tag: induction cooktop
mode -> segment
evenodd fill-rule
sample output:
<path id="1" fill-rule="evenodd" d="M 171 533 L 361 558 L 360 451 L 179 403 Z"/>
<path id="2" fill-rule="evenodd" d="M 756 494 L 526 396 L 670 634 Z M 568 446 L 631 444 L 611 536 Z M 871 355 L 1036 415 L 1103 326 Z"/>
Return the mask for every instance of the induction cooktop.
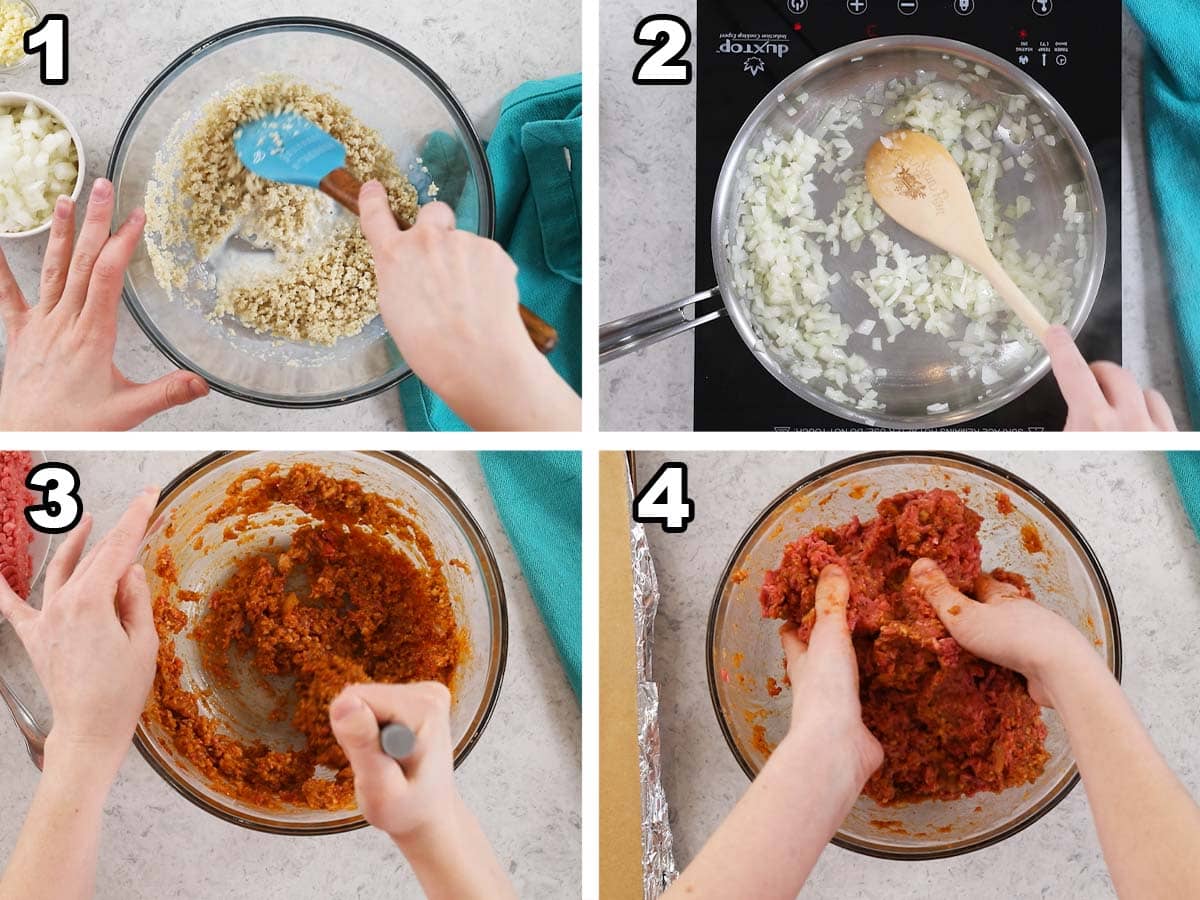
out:
<path id="1" fill-rule="evenodd" d="M 869 38 L 913 33 L 948 38 L 978 46 L 1019 66 L 1055 96 L 1078 126 L 1093 156 L 1101 180 L 1109 223 L 1106 265 L 1099 294 L 1078 342 L 1087 359 L 1121 361 L 1120 132 L 1121 5 L 1118 0 L 698 0 L 697 55 L 697 290 L 706 290 L 716 283 L 710 252 L 711 203 L 729 146 L 753 109 L 783 78 L 826 52 Z M 806 403 L 777 382 L 754 358 L 727 317 L 696 329 L 694 426 L 698 430 L 737 431 L 847 430 L 859 427 Z M 1038 431 L 1062 429 L 1067 409 L 1050 375 L 1002 409 L 960 427 L 969 429 Z"/>

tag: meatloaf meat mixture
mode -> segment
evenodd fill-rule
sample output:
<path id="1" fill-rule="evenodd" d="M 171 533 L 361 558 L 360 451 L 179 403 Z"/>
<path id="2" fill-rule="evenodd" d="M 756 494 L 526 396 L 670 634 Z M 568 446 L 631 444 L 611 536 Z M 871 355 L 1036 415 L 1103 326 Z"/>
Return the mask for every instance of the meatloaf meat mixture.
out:
<path id="1" fill-rule="evenodd" d="M 33 532 L 24 516 L 24 509 L 34 502 L 34 496 L 25 485 L 25 480 L 32 466 L 31 454 L 25 451 L 0 451 L 0 572 L 14 592 L 23 598 L 28 598 L 31 589 L 32 563 L 29 547 L 33 539 Z"/>
<path id="2" fill-rule="evenodd" d="M 997 792 L 1038 779 L 1049 756 L 1044 745 L 1047 729 L 1021 675 L 971 655 L 951 637 L 932 608 L 907 581 L 909 568 L 920 557 L 934 560 L 957 589 L 970 596 L 982 571 L 978 530 L 983 520 L 956 493 L 936 490 L 901 494 L 878 503 L 876 518 L 864 523 L 857 518 L 839 527 L 821 527 L 787 546 L 779 568 L 767 574 L 759 596 L 764 617 L 795 622 L 806 643 L 812 632 L 817 579 L 824 566 L 836 562 L 848 572 L 850 583 L 848 617 L 858 662 L 864 722 L 884 747 L 884 763 L 867 784 L 863 793 L 884 806 L 932 799 L 953 800 L 982 791 Z M 995 569 L 991 576 L 1015 585 L 1024 596 L 1034 596 L 1021 576 Z"/>
<path id="3" fill-rule="evenodd" d="M 255 527 L 250 517 L 285 505 L 304 512 L 287 548 L 250 550 L 241 556 L 229 578 L 207 595 L 182 588 L 170 548 L 162 547 L 155 562 L 161 586 L 153 602 L 160 643 L 157 678 L 144 717 L 167 735 L 175 749 L 225 794 L 265 809 L 290 804 L 322 810 L 352 807 L 355 787 L 349 763 L 333 736 L 328 715 L 329 704 L 345 686 L 353 683 L 439 681 L 454 690 L 456 671 L 467 655 L 466 633 L 458 623 L 444 565 L 420 523 L 392 500 L 365 491 L 355 481 L 334 479 L 310 464 L 297 463 L 285 471 L 274 465 L 245 472 L 207 521 L 226 524 L 223 540 L 236 540 Z M 190 621 L 184 610 L 196 604 L 204 609 L 187 635 L 196 642 L 203 671 L 214 685 L 239 690 L 237 671 L 249 671 L 259 686 L 269 691 L 279 677 L 288 686 L 276 695 L 269 721 L 289 720 L 303 741 L 298 749 L 228 734 L 219 718 L 205 712 L 210 698 L 186 685 L 176 642 Z M 419 565 L 387 536 L 406 536 L 426 564 Z"/>

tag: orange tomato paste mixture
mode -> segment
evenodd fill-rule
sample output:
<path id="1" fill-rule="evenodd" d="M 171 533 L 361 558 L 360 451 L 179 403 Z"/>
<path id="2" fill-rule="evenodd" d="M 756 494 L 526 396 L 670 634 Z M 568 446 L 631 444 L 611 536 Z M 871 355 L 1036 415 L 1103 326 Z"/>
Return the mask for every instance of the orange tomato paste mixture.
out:
<path id="1" fill-rule="evenodd" d="M 286 550 L 246 553 L 226 582 L 207 597 L 180 588 L 169 548 L 161 549 L 155 568 L 164 586 L 153 601 L 160 642 L 157 678 L 144 716 L 167 732 L 176 750 L 230 796 L 267 809 L 285 804 L 337 810 L 353 805 L 353 774 L 329 727 L 328 706 L 341 689 L 350 683 L 439 681 L 450 687 L 467 645 L 455 617 L 448 585 L 434 547 L 416 522 L 397 505 L 351 481 L 332 479 L 310 464 L 296 464 L 282 472 L 277 465 L 246 471 L 207 518 L 208 523 L 228 522 L 223 539 L 233 541 L 253 527 L 248 517 L 282 503 L 305 513 Z M 293 686 L 279 696 L 271 720 L 289 719 L 304 740 L 301 749 L 275 748 L 260 740 L 244 741 L 231 736 L 199 706 L 200 696 L 182 686 L 183 665 L 176 653 L 175 638 L 188 623 L 180 604 L 206 603 L 207 609 L 192 630 L 205 672 L 215 684 L 237 689 L 232 660 L 247 661 L 263 688 L 271 689 L 267 676 L 285 676 Z M 422 568 L 383 536 L 392 532 L 411 540 L 429 565 Z"/>
<path id="2" fill-rule="evenodd" d="M 805 643 L 811 636 L 817 579 L 824 566 L 837 562 L 848 572 L 851 586 L 847 612 L 858 662 L 864 722 L 884 747 L 884 764 L 864 787 L 864 794 L 884 806 L 932 799 L 953 800 L 982 791 L 997 792 L 1038 779 L 1049 756 L 1044 745 L 1047 729 L 1021 675 L 968 654 L 949 634 L 930 605 L 907 582 L 909 568 L 920 557 L 935 560 L 957 590 L 972 596 L 981 573 L 981 547 L 976 535 L 983 520 L 956 493 L 936 490 L 901 494 L 878 503 L 878 517 L 863 524 L 858 518 L 837 528 L 820 528 L 786 547 L 780 567 L 766 575 L 759 597 L 764 617 L 796 622 Z M 1033 600 L 1032 591 L 1019 575 L 995 569 L 991 576 L 1009 583 Z"/>

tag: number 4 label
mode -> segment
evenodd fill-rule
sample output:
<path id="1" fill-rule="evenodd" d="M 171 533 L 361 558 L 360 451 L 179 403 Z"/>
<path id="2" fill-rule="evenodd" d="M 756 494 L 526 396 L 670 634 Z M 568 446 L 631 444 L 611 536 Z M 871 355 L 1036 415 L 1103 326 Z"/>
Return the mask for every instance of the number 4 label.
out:
<path id="1" fill-rule="evenodd" d="M 686 85 L 692 82 L 692 63 L 682 58 L 690 47 L 692 38 L 689 27 L 685 21 L 677 16 L 661 14 L 644 18 L 635 29 L 634 39 L 637 44 L 655 47 L 641 59 L 635 67 L 633 74 L 634 83 L 640 85 Z"/>
<path id="2" fill-rule="evenodd" d="M 24 514 L 30 526 L 42 533 L 59 534 L 72 530 L 82 517 L 83 507 L 78 491 L 80 484 L 79 476 L 73 468 L 65 463 L 47 462 L 34 467 L 27 476 L 25 482 L 26 487 L 42 494 L 42 503 L 25 507 Z"/>
<path id="3" fill-rule="evenodd" d="M 695 504 L 687 495 L 687 465 L 679 462 L 668 462 L 663 465 L 635 499 L 633 509 L 633 520 L 643 524 L 659 524 L 667 533 L 684 533 L 695 517 Z"/>

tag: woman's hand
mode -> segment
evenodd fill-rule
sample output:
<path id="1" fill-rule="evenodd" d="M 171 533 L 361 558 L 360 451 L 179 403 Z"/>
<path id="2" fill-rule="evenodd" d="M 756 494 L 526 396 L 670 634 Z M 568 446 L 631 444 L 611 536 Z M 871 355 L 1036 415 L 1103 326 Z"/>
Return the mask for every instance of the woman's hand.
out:
<path id="1" fill-rule="evenodd" d="M 451 695 L 441 683 L 362 684 L 346 687 L 330 706 L 331 727 L 353 770 L 358 805 L 367 821 L 390 836 L 408 860 L 430 900 L 445 898 L 515 898 L 511 885 L 480 826 L 457 792 L 453 777 L 454 749 L 450 729 Z M 400 764 L 382 751 L 380 743 L 381 726 L 391 722 L 406 724 L 417 736 L 413 753 Z"/>
<path id="2" fill-rule="evenodd" d="M 827 565 L 820 575 L 816 593 L 816 620 L 806 649 L 792 626 L 780 630 L 794 699 L 789 733 L 771 754 L 742 799 L 667 893 L 667 897 L 694 900 L 723 900 L 728 897 L 793 898 L 800 892 L 817 859 L 848 815 L 868 778 L 883 763 L 883 748 L 862 722 L 858 686 L 858 667 L 846 616 L 849 593 L 848 574 L 838 565 Z"/>
<path id="3" fill-rule="evenodd" d="M 422 207 L 412 228 L 403 233 L 397 226 L 383 186 L 373 181 L 365 184 L 360 195 L 361 227 L 372 248 L 378 282 L 380 313 L 400 352 L 413 371 L 467 423 L 478 430 L 579 430 L 581 423 L 580 400 L 534 346 L 520 319 L 516 264 L 496 242 L 456 229 L 454 212 L 444 203 L 432 203 Z"/>
<path id="4" fill-rule="evenodd" d="M 52 706 L 53 724 L 46 746 L 47 771 L 65 760 L 83 764 L 100 778 L 113 778 L 128 748 L 154 678 L 158 641 L 144 569 L 134 561 L 158 495 L 158 488 L 149 488 L 135 499 L 114 528 L 81 559 L 92 521 L 86 514 L 56 552 L 46 571 L 42 610 L 33 609 L 4 582 L 0 582 L 0 613 L 11 623 L 29 655 Z"/>
<path id="5" fill-rule="evenodd" d="M 908 578 L 935 611 L 954 639 L 970 653 L 1025 675 L 1032 698 L 1042 706 L 1053 706 L 1053 683 L 1059 672 L 1065 669 L 1069 678 L 1072 662 L 1080 652 L 1095 655 L 1085 636 L 1063 618 L 1040 604 L 1021 596 L 1014 586 L 985 576 L 977 580 L 975 590 L 978 600 L 973 600 L 954 589 L 934 561 L 922 558 L 911 567 Z"/>
<path id="6" fill-rule="evenodd" d="M 1045 344 L 1059 388 L 1068 405 L 1067 431 L 1177 431 L 1174 418 L 1163 396 L 1157 390 L 1143 390 L 1129 372 L 1110 362 L 1099 362 L 1088 365 L 1066 328 L 1057 325 L 1046 333 Z"/>
<path id="7" fill-rule="evenodd" d="M 400 846 L 432 829 L 459 802 L 453 779 L 453 749 L 449 724 L 450 692 L 441 683 L 416 683 L 403 685 L 363 684 L 346 687 L 330 706 L 331 729 L 353 768 L 358 806 L 369 823 L 388 834 Z M 406 724 L 416 735 L 415 749 L 403 767 L 380 748 L 380 727 L 391 722 Z"/>
<path id="8" fill-rule="evenodd" d="M 7 334 L 7 349 L 0 391 L 0 429 L 11 431 L 121 430 L 130 429 L 155 414 L 206 395 L 209 387 L 194 373 L 178 371 L 147 384 L 132 383 L 113 364 L 117 317 L 125 272 L 140 240 L 146 215 L 137 208 L 115 234 L 110 236 L 114 202 L 112 183 L 100 178 L 95 182 L 78 242 L 74 242 L 74 202 L 61 197 L 56 204 L 43 267 L 38 302 L 30 308 L 0 252 L 0 312 Z"/>
<path id="9" fill-rule="evenodd" d="M 800 640 L 795 625 L 784 626 L 780 633 L 787 661 L 787 671 L 792 688 L 793 710 L 789 733 L 819 734 L 850 749 L 862 785 L 883 762 L 883 751 L 879 742 L 864 725 L 858 687 L 858 665 L 852 642 L 846 615 L 849 596 L 849 578 L 839 565 L 830 564 L 820 573 L 816 593 L 816 619 L 807 648 Z"/>

